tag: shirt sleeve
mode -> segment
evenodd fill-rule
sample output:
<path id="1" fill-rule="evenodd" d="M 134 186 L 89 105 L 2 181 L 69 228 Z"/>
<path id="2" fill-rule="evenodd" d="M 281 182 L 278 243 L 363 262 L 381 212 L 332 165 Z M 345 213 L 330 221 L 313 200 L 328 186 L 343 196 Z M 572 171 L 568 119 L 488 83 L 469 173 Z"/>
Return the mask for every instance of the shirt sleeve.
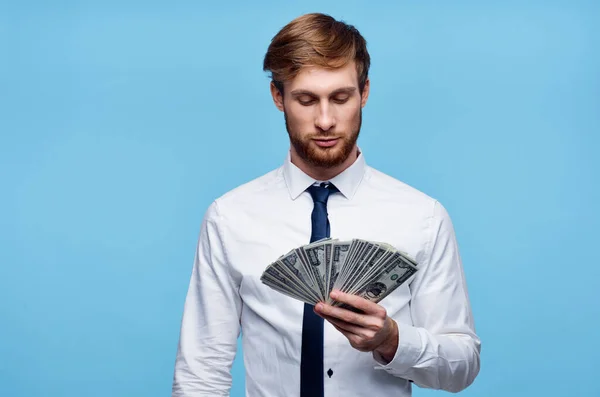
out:
<path id="1" fill-rule="evenodd" d="M 420 387 L 458 392 L 469 386 L 479 373 L 481 342 L 476 334 L 461 260 L 451 219 L 442 205 L 436 201 L 429 228 L 431 232 L 428 253 L 410 285 L 412 324 L 398 323 L 399 335 L 397 351 L 393 359 L 386 365 L 380 355 L 374 354 L 374 358 L 378 363 L 380 368 L 395 376 L 410 380 Z"/>
<path id="2" fill-rule="evenodd" d="M 227 261 L 220 229 L 218 207 L 214 201 L 207 211 L 203 220 L 195 256 L 191 278 L 185 302 L 175 366 L 172 393 L 172 397 L 228 396 L 232 384 L 231 367 L 235 357 L 240 327 L 241 299 L 239 295 L 239 281 L 233 277 Z"/>

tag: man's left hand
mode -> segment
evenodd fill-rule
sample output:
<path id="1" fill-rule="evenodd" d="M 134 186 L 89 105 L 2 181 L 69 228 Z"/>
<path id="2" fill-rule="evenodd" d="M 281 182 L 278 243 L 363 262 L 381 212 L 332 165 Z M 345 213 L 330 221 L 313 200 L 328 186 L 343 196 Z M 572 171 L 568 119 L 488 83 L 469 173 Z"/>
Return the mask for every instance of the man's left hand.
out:
<path id="1" fill-rule="evenodd" d="M 385 308 L 380 305 L 358 296 L 345 293 L 338 290 L 333 290 L 330 295 L 332 299 L 360 310 L 363 313 L 357 313 L 353 311 L 319 302 L 315 307 L 315 312 L 329 322 L 348 339 L 352 347 L 362 352 L 377 352 L 387 362 L 392 361 L 398 346 L 398 328 L 396 322 L 388 316 Z"/>

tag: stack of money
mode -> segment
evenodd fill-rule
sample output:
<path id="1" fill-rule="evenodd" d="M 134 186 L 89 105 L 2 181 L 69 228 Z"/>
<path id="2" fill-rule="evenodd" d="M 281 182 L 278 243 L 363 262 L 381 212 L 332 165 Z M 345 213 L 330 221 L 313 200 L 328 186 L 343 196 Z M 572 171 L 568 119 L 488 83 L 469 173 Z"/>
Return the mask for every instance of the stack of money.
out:
<path id="1" fill-rule="evenodd" d="M 330 292 L 334 289 L 362 297 L 375 303 L 379 302 L 413 275 L 417 270 L 417 263 L 406 254 L 385 243 L 354 239 L 350 241 L 340 241 L 336 239 L 326 238 L 294 249 L 267 266 L 260 279 L 263 283 L 276 291 L 312 305 L 321 301 L 336 306 L 346 307 L 330 298 Z"/>

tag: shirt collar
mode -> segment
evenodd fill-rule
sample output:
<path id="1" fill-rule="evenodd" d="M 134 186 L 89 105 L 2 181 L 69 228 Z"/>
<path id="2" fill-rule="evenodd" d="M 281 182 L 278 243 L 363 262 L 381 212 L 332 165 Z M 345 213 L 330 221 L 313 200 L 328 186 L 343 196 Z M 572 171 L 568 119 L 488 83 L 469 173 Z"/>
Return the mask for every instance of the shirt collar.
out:
<path id="1" fill-rule="evenodd" d="M 359 155 L 352 165 L 339 174 L 329 180 L 340 192 L 344 196 L 348 199 L 352 199 L 364 175 L 366 167 L 364 156 L 359 147 Z M 320 182 L 306 174 L 291 162 L 290 152 L 288 151 L 285 162 L 283 166 L 283 174 L 291 199 L 294 200 L 300 196 L 308 187 L 317 182 Z"/>

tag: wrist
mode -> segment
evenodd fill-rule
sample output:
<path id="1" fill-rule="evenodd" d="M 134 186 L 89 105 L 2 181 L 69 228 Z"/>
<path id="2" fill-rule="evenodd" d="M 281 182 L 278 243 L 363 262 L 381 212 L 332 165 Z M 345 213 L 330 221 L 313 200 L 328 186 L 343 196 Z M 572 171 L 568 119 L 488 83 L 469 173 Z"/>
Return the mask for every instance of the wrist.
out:
<path id="1" fill-rule="evenodd" d="M 388 317 L 390 324 L 391 329 L 389 334 L 385 341 L 375 349 L 375 352 L 383 359 L 388 363 L 393 359 L 396 353 L 398 347 L 398 343 L 399 333 L 397 323 L 392 319 Z"/>

